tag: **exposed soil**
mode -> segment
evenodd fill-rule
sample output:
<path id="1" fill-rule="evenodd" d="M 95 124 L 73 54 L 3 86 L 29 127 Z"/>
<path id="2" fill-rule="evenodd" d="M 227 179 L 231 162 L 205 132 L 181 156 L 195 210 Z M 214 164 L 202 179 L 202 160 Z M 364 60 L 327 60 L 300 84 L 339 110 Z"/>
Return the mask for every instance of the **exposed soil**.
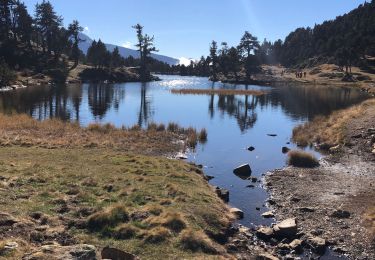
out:
<path id="1" fill-rule="evenodd" d="M 322 159 L 320 167 L 312 169 L 306 169 L 290 167 L 281 170 L 277 170 L 266 176 L 266 185 L 272 196 L 271 202 L 276 218 L 282 220 L 286 218 L 296 218 L 300 230 L 304 234 L 310 234 L 324 238 L 334 251 L 344 254 L 353 259 L 375 259 L 375 234 L 374 226 L 375 220 L 374 216 L 375 206 L 375 154 L 373 153 L 375 140 L 375 106 L 369 106 L 364 112 L 362 116 L 353 119 L 347 124 L 346 135 L 351 141 L 337 153 Z"/>

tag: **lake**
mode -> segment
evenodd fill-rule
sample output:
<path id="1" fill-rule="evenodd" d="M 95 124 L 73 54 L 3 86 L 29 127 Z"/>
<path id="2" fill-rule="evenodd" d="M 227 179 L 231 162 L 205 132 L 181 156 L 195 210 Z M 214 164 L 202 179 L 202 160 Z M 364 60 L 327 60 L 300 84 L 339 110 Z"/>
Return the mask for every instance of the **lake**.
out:
<path id="1" fill-rule="evenodd" d="M 11 92 L 0 93 L 0 111 L 4 113 L 26 113 L 37 119 L 58 118 L 68 121 L 78 121 L 83 127 L 93 122 L 111 123 L 118 127 L 138 125 L 146 127 L 149 122 L 164 123 L 175 122 L 185 127 L 207 128 L 209 141 L 189 153 L 189 161 L 204 165 L 205 173 L 215 177 L 210 183 L 230 191 L 230 205 L 244 210 L 245 218 L 239 222 L 246 225 L 269 224 L 275 220 L 262 218 L 260 214 L 268 210 L 266 206 L 267 194 L 258 181 L 253 189 L 247 187 L 252 181 L 242 179 L 233 174 L 233 169 L 241 164 L 250 163 L 252 170 L 252 175 L 261 180 L 263 173 L 286 166 L 286 155 L 282 153 L 282 147 L 296 148 L 296 144 L 290 143 L 292 130 L 295 126 L 310 120 L 319 115 L 327 115 L 336 110 L 361 102 L 367 98 L 365 94 L 357 90 L 324 86 L 302 86 L 288 85 L 279 87 L 234 85 L 210 82 L 207 78 L 195 77 L 162 76 L 160 82 L 113 84 L 88 84 L 65 86 L 44 86 L 21 89 Z M 178 95 L 169 91 L 175 88 L 215 88 L 264 90 L 268 94 L 261 96 Z M 245 148 L 252 146 L 256 149 L 251 152 Z M 319 153 L 312 151 L 319 157 Z M 268 136 L 273 134 L 278 136 Z"/>

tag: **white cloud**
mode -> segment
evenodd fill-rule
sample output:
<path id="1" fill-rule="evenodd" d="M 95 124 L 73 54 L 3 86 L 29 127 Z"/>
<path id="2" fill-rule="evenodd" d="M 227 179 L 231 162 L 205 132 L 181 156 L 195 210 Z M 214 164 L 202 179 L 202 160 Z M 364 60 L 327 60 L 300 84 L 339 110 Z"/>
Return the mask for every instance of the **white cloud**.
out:
<path id="1" fill-rule="evenodd" d="M 88 26 L 84 27 L 84 33 L 88 33 L 86 34 L 90 33 L 90 30 Z"/>
<path id="2" fill-rule="evenodd" d="M 132 48 L 133 46 L 133 44 L 129 41 L 126 42 L 120 45 L 123 47 L 126 48 Z"/>
<path id="3" fill-rule="evenodd" d="M 191 62 L 191 61 L 195 62 L 195 60 L 190 58 L 181 57 L 180 59 L 179 57 L 179 64 L 182 65 L 189 66 Z"/>

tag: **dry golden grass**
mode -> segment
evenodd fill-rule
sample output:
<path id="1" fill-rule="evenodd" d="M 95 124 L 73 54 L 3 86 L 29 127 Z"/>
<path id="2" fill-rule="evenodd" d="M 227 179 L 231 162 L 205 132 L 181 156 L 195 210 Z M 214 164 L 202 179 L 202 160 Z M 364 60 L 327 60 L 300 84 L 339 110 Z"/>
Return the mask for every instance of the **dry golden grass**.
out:
<path id="1" fill-rule="evenodd" d="M 78 124 L 63 122 L 59 120 L 47 120 L 40 122 L 26 115 L 15 115 L 9 116 L 0 114 L 0 146 L 6 146 L 17 145 L 29 147 L 34 146 L 53 149 L 54 148 L 106 148 L 143 154 L 158 155 L 164 155 L 174 153 L 183 149 L 183 147 L 175 141 L 183 139 L 189 147 L 195 147 L 198 141 L 196 129 L 190 128 L 187 129 L 180 127 L 176 124 L 169 124 L 167 131 L 164 124 L 149 123 L 148 130 L 143 130 L 137 126 L 132 127 L 128 129 L 117 129 L 111 124 L 106 124 L 102 125 L 97 123 L 91 124 L 86 128 L 81 128 Z"/>
<path id="2" fill-rule="evenodd" d="M 192 95 L 190 94 L 197 95 L 249 95 L 260 96 L 265 94 L 266 92 L 265 91 L 251 90 L 247 90 L 217 89 L 173 89 L 172 88 L 171 93 L 176 94 L 185 94 Z"/>
<path id="3" fill-rule="evenodd" d="M 180 237 L 180 241 L 181 247 L 185 250 L 189 250 L 193 252 L 202 252 L 211 254 L 215 254 L 219 252 L 218 251 L 215 247 L 212 242 L 207 236 L 207 235 L 202 232 L 200 232 L 194 231 L 189 229 L 182 232 Z"/>
<path id="4" fill-rule="evenodd" d="M 302 146 L 312 145 L 313 143 L 324 144 L 324 146 L 328 148 L 341 144 L 345 143 L 346 139 L 346 124 L 353 119 L 363 114 L 364 111 L 370 106 L 375 106 L 375 99 L 370 100 L 366 101 L 359 105 L 346 109 L 334 112 L 329 116 L 325 117 L 321 116 L 317 117 L 310 122 L 304 124 L 293 129 L 293 140 L 297 143 Z"/>
<path id="5" fill-rule="evenodd" d="M 293 150 L 288 153 L 288 164 L 292 166 L 306 168 L 311 168 L 319 166 L 319 162 L 312 154 L 299 150 Z"/>

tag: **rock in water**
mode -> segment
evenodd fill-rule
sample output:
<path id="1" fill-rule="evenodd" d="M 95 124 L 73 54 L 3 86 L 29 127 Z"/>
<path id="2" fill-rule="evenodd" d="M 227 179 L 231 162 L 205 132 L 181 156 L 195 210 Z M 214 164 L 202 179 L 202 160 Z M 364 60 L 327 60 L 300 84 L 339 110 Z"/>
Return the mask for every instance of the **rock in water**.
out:
<path id="1" fill-rule="evenodd" d="M 121 250 L 115 248 L 105 247 L 102 251 L 101 253 L 102 259 L 121 260 L 136 260 L 140 259 L 138 257 L 134 255 Z"/>
<path id="2" fill-rule="evenodd" d="M 251 146 L 246 149 L 249 151 L 254 151 L 255 149 L 255 147 Z"/>
<path id="3" fill-rule="evenodd" d="M 291 150 L 287 147 L 282 147 L 282 153 L 285 154 L 289 152 Z"/>
<path id="4" fill-rule="evenodd" d="M 251 176 L 252 171 L 250 166 L 249 164 L 245 164 L 243 165 L 242 165 L 234 169 L 233 172 L 234 174 L 243 179 L 246 179 Z"/>
<path id="5" fill-rule="evenodd" d="M 278 135 L 276 134 L 266 134 L 271 137 L 276 137 Z"/>
<path id="6" fill-rule="evenodd" d="M 218 187 L 216 187 L 216 193 L 220 199 L 221 198 L 224 202 L 229 202 L 229 191 L 225 189 L 222 189 Z"/>
<path id="7" fill-rule="evenodd" d="M 238 219 L 242 219 L 244 218 L 244 214 L 243 211 L 237 208 L 231 208 L 230 210 L 230 214 L 231 213 Z"/>
<path id="8" fill-rule="evenodd" d="M 271 211 L 269 211 L 264 213 L 263 212 L 262 217 L 267 218 L 273 218 L 274 216 L 273 212 Z"/>
<path id="9" fill-rule="evenodd" d="M 287 219 L 279 223 L 273 227 L 274 230 L 276 235 L 279 236 L 283 237 L 292 238 L 296 235 L 297 231 L 297 226 L 296 219 L 294 218 L 289 218 L 291 219 Z"/>

